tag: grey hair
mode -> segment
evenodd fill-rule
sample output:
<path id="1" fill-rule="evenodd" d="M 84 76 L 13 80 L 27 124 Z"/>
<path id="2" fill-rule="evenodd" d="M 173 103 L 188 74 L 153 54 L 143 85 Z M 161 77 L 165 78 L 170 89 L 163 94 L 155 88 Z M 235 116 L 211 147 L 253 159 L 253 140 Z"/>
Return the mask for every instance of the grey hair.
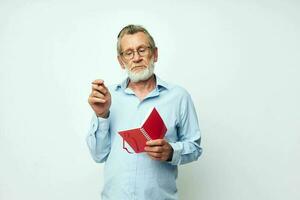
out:
<path id="1" fill-rule="evenodd" d="M 128 34 L 132 35 L 139 32 L 143 32 L 148 37 L 149 45 L 152 51 L 155 47 L 156 48 L 155 42 L 153 38 L 147 30 L 143 27 L 139 25 L 135 25 L 131 24 L 126 26 L 119 32 L 117 39 L 118 37 L 117 46 L 117 51 L 118 55 L 120 55 L 122 51 L 120 42 L 123 36 Z"/>

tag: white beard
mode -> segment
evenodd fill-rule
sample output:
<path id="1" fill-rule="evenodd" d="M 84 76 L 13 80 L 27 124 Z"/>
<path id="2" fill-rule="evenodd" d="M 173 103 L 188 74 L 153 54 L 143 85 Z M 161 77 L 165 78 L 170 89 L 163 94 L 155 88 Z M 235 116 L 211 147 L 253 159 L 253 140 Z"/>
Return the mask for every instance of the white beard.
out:
<path id="1" fill-rule="evenodd" d="M 150 78 L 154 73 L 154 63 L 153 59 L 151 59 L 149 65 L 149 66 L 144 69 L 140 71 L 136 72 L 131 71 L 127 65 L 125 65 L 125 68 L 128 76 L 130 80 L 130 81 L 135 82 L 144 81 Z"/>

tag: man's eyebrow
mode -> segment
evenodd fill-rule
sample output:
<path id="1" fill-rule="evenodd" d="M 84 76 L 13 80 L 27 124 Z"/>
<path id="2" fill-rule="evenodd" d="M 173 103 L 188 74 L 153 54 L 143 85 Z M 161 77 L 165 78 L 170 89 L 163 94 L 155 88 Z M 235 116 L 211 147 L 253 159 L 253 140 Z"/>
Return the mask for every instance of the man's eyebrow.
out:
<path id="1" fill-rule="evenodd" d="M 134 49 L 133 48 L 129 48 L 123 51 L 124 52 L 129 50 L 133 50 L 131 51 L 138 49 L 142 47 L 147 47 L 147 45 L 146 44 L 142 44 L 138 46 Z"/>

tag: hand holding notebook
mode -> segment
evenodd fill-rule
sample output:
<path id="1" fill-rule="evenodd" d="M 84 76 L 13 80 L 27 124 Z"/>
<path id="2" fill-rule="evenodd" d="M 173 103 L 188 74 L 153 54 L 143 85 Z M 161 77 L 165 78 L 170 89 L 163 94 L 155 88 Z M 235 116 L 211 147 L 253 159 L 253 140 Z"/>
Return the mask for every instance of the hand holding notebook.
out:
<path id="1" fill-rule="evenodd" d="M 160 139 L 164 138 L 167 129 L 164 123 L 164 122 L 158 112 L 154 107 L 152 111 L 144 123 L 141 128 L 129 129 L 130 130 L 119 131 L 119 134 L 122 136 L 123 140 L 123 147 L 128 153 L 132 153 L 125 147 L 125 141 L 129 144 L 132 149 L 137 153 L 144 152 L 144 149 L 147 141 L 152 140 Z"/>

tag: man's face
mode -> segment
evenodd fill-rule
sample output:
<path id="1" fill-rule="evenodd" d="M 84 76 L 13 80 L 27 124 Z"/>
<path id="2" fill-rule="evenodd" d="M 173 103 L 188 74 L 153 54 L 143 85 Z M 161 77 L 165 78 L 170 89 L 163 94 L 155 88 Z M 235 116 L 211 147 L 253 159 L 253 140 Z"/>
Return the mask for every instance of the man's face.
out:
<path id="1" fill-rule="evenodd" d="M 134 83 L 139 81 L 148 79 L 153 73 L 154 64 L 157 60 L 157 49 L 152 50 L 149 48 L 149 44 L 147 36 L 143 32 L 139 32 L 132 35 L 129 34 L 122 37 L 120 43 L 123 54 L 117 57 L 122 68 L 127 70 L 129 77 Z M 139 51 L 141 55 L 137 52 Z"/>

